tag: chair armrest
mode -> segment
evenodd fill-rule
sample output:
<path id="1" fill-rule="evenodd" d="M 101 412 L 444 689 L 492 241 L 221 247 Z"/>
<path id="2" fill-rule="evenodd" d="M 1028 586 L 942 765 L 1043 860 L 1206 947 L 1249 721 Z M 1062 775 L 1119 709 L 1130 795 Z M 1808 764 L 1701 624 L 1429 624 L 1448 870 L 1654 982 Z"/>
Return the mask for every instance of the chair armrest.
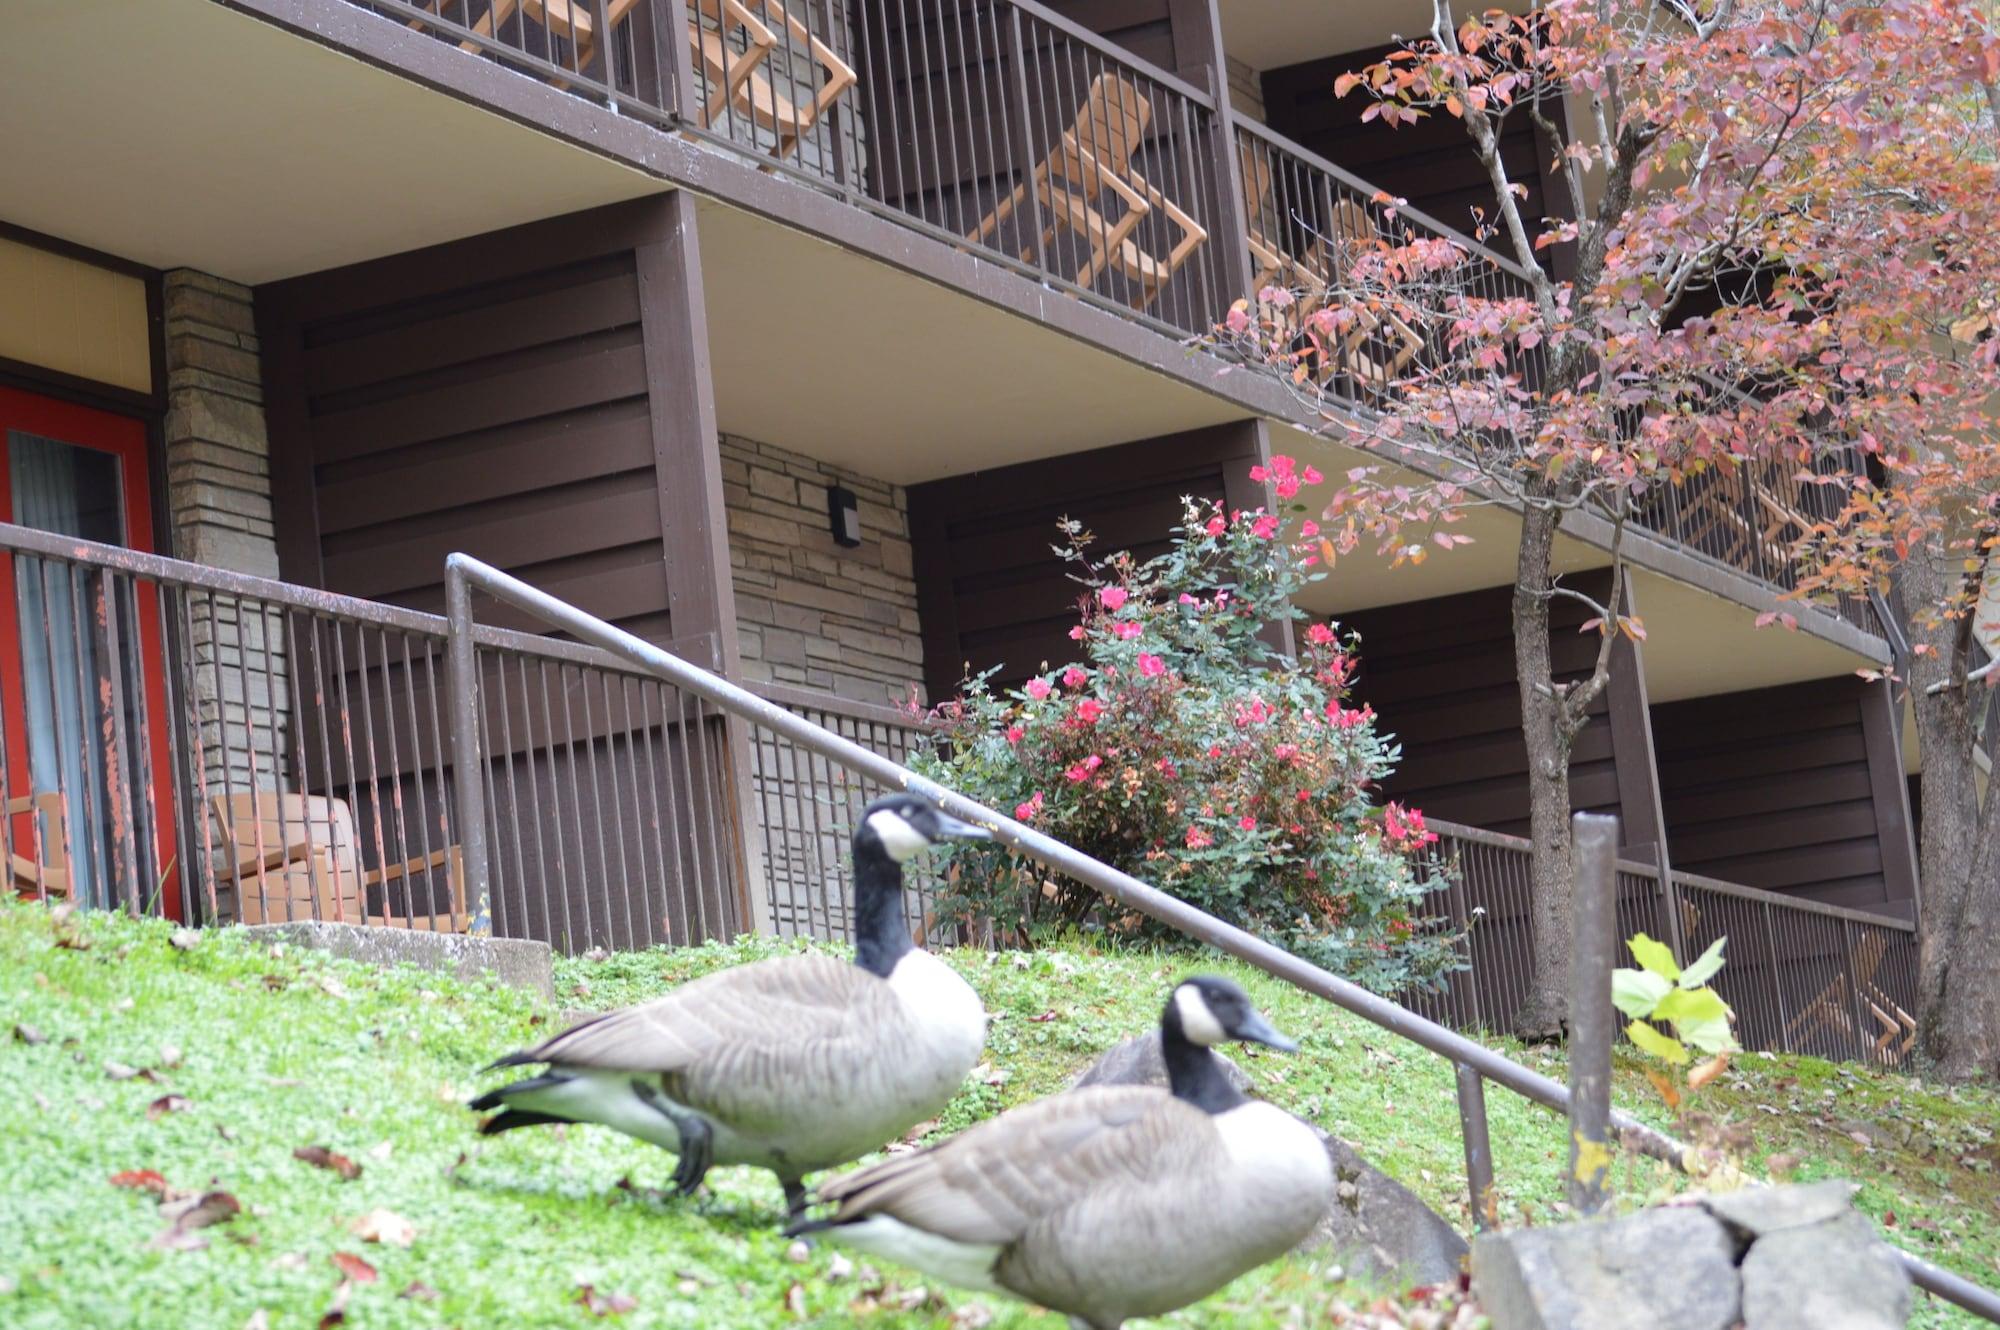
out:
<path id="1" fill-rule="evenodd" d="M 367 869 L 362 872 L 361 879 L 364 886 L 372 886 L 404 878 L 412 874 L 442 868 L 452 861 L 457 847 L 450 847 L 433 853 L 386 865 L 377 869 Z"/>

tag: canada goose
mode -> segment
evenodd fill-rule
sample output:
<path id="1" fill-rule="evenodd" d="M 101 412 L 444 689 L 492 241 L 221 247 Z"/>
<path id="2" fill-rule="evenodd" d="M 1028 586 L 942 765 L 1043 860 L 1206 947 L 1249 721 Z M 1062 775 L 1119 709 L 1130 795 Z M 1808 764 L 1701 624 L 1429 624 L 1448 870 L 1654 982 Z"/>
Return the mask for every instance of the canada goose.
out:
<path id="1" fill-rule="evenodd" d="M 1223 978 L 1193 977 L 1176 986 L 1161 1015 L 1162 1046 L 1171 1088 L 1108 1086 L 1076 1090 L 1009 1111 L 925 1151 L 902 1155 L 818 1186 L 819 1199 L 837 1205 L 830 1219 L 792 1224 L 791 1233 L 825 1230 L 836 1240 L 896 1260 L 963 1288 L 1013 1295 L 1068 1314 L 1079 1327 L 1112 1330 L 1129 1317 L 1159 1315 L 1194 1302 L 1301 1242 L 1327 1210 L 1335 1182 L 1324 1146 L 1308 1125 L 1273 1105 L 1249 1100 L 1229 1083 L 1211 1046 L 1226 1040 L 1256 1041 L 1287 1052 L 1296 1047 L 1256 1012 L 1240 987 Z"/>
<path id="2" fill-rule="evenodd" d="M 977 993 L 944 963 L 914 946 L 902 916 L 902 863 L 943 839 L 984 839 L 990 833 L 946 814 L 922 797 L 896 793 L 867 807 L 853 837 L 857 945 L 853 965 L 820 955 L 775 958 L 710 974 L 651 1001 L 589 1020 L 534 1047 L 510 1053 L 487 1069 L 545 1063 L 543 1073 L 490 1091 L 470 1103 L 475 1111 L 500 1110 L 480 1128 L 486 1135 L 554 1121 L 598 1123 L 678 1153 L 674 1180 L 681 1195 L 691 1194 L 714 1164 L 749 1164 L 769 1169 L 779 1177 L 793 1216 L 805 1206 L 804 1174 L 856 1159 L 943 1109 L 980 1057 L 985 1015 Z"/>

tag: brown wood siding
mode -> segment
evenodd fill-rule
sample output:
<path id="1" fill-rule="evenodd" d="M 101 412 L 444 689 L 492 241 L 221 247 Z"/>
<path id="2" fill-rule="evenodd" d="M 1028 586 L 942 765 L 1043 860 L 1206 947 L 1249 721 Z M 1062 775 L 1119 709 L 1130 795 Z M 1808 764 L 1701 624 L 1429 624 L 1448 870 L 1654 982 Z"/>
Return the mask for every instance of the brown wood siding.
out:
<path id="1" fill-rule="evenodd" d="M 1392 129 L 1378 121 L 1363 124 L 1360 118 L 1370 101 L 1358 92 L 1336 99 L 1332 89 L 1338 76 L 1382 60 L 1394 47 L 1382 46 L 1264 71 L 1262 81 L 1267 124 L 1274 130 L 1453 227 L 1471 235 L 1476 225 L 1473 210 L 1480 207 L 1489 220 L 1496 215 L 1493 193 L 1461 124 L 1442 114 Z M 1535 129 L 1525 115 L 1510 117 L 1500 143 L 1510 178 L 1528 186 L 1522 214 L 1531 220 L 1544 216 L 1547 200 L 1543 159 Z"/>
<path id="2" fill-rule="evenodd" d="M 1891 904 L 1899 893 L 1889 888 L 1863 711 L 1869 686 L 1854 678 L 1840 678 L 1662 704 L 1651 709 L 1672 863 L 1677 869 L 1853 908 L 1878 909 Z"/>
<path id="3" fill-rule="evenodd" d="M 933 700 L 956 696 L 963 676 L 999 666 L 999 685 L 1017 684 L 1043 666 L 1074 659 L 1076 645 L 1068 639 L 1082 592 L 1053 550 L 1062 516 L 1078 520 L 1099 537 L 1090 549 L 1099 556 L 1123 549 L 1142 559 L 1163 551 L 1187 496 L 1248 506 L 1263 500 L 1245 494 L 1248 470 L 1256 461 L 1260 432 L 1246 424 L 1193 431 L 1076 455 L 959 476 L 910 488 L 909 505 L 924 646 L 925 686 Z"/>
<path id="4" fill-rule="evenodd" d="M 1375 707 L 1379 728 L 1401 742 L 1403 757 L 1383 792 L 1437 817 L 1520 837 L 1529 834 L 1527 763 L 1512 646 L 1511 595 L 1507 589 L 1493 589 L 1369 610 L 1344 617 L 1343 626 L 1361 633 L 1357 698 Z M 1607 690 L 1574 743 L 1570 792 L 1576 809 L 1619 814 L 1628 829 L 1648 825 L 1640 806 L 1648 792 L 1621 788 Z M 1552 648 L 1558 679 L 1579 677 L 1591 668 L 1600 638 L 1575 631 L 1588 612 L 1576 602 L 1557 601 L 1552 610 Z"/>

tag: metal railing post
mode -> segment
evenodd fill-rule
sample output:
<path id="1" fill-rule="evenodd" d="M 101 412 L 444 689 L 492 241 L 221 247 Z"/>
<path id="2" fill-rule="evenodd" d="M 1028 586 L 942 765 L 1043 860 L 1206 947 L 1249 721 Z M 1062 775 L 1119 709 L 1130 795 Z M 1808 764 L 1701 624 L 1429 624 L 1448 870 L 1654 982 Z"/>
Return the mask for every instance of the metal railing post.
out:
<path id="1" fill-rule="evenodd" d="M 491 934 L 490 894 L 485 787 L 480 741 L 477 651 L 474 641 L 470 589 L 464 568 L 448 560 L 445 575 L 447 619 L 447 679 L 452 721 L 451 747 L 462 869 L 465 880 L 459 887 L 470 914 L 469 931 L 475 935 Z"/>
<path id="2" fill-rule="evenodd" d="M 1570 997 L 1570 1145 L 1566 1183 L 1569 1203 L 1583 1215 L 1601 1210 L 1608 1196 L 1611 1050 L 1615 1020 L 1611 997 L 1611 977 L 1617 941 L 1615 856 L 1619 821 L 1613 816 L 1579 813 L 1572 820 L 1574 880 L 1572 918 L 1572 979 Z"/>
<path id="3" fill-rule="evenodd" d="M 1482 1079 L 1476 1068 L 1457 1062 L 1454 1067 L 1472 1217 L 1476 1230 L 1484 1231 L 1492 1224 L 1489 1208 L 1494 1182 L 1493 1163 Z"/>

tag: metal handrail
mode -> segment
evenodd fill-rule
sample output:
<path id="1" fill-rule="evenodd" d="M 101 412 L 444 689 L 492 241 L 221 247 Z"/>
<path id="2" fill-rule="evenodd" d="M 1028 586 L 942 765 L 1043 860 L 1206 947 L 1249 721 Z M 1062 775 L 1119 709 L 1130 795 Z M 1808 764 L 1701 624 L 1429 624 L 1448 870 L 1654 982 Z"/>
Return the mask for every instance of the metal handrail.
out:
<path id="1" fill-rule="evenodd" d="M 1568 1113 L 1571 1097 L 1566 1086 L 1029 827 L 909 770 L 734 684 L 472 557 L 454 552 L 446 561 L 447 602 L 453 642 L 449 663 L 456 729 L 454 758 L 470 771 L 479 765 L 477 676 L 472 655 L 471 590 L 478 589 L 750 722 L 771 729 L 801 747 L 889 787 L 923 794 L 954 815 L 988 827 L 997 842 L 1134 909 L 1448 1059 L 1455 1067 L 1474 1201 L 1491 1181 L 1482 1080 L 1491 1080 L 1554 1112 Z M 1907 1252 L 1899 1252 L 1912 1282 L 2000 1325 L 2000 1295 Z M 482 781 L 459 780 L 468 888 L 484 898 L 487 876 Z M 1687 1146 L 1624 1112 L 1612 1111 L 1609 1122 L 1645 1155 L 1685 1168 Z"/>

